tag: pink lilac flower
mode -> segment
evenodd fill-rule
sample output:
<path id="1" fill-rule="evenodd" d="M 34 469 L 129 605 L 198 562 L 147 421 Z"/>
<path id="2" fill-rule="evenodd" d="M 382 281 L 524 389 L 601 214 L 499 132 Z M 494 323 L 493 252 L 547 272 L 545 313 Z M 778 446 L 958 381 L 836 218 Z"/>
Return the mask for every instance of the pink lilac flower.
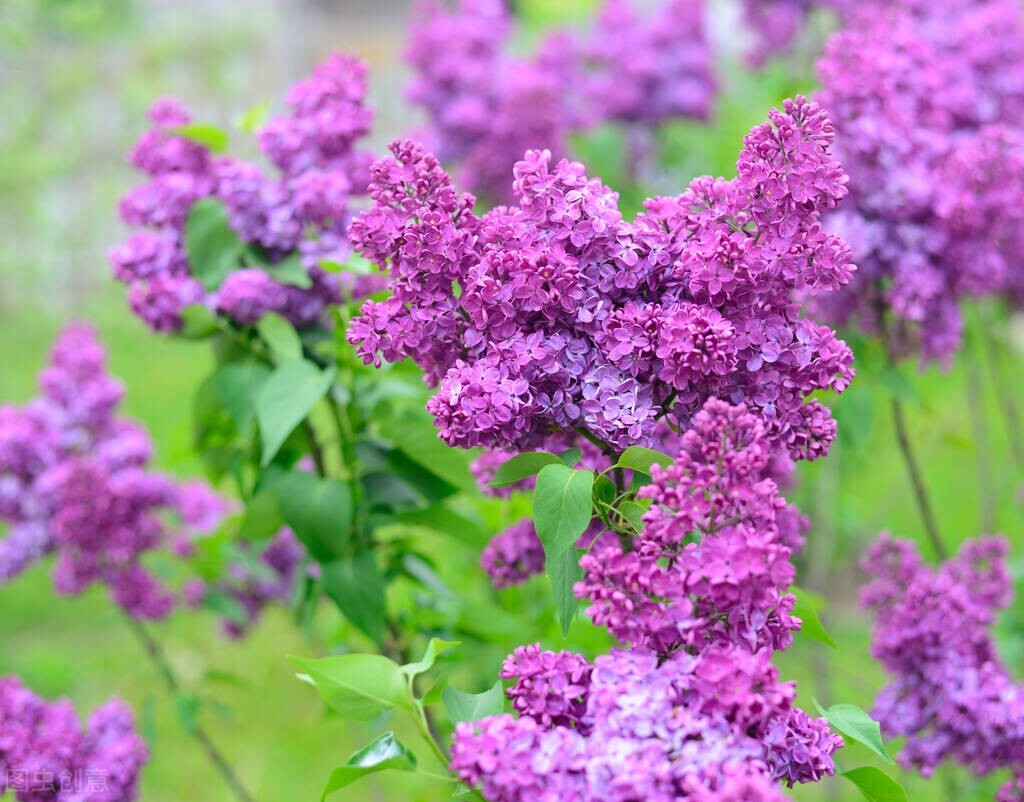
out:
<path id="1" fill-rule="evenodd" d="M 682 438 L 679 457 L 640 492 L 653 502 L 629 551 L 608 544 L 581 559 L 585 574 L 575 591 L 594 603 L 588 612 L 626 647 L 588 660 L 574 653 L 546 651 L 538 644 L 517 648 L 502 667 L 501 677 L 515 681 L 506 691 L 519 717 L 502 715 L 457 725 L 452 751 L 452 770 L 492 802 L 564 798 L 583 801 L 782 800 L 781 783 L 816 782 L 835 771 L 832 755 L 843 743 L 822 718 L 812 718 L 794 705 L 795 683 L 781 681 L 770 661 L 774 652 L 786 648 L 801 622 L 792 616 L 793 598 L 787 591 L 795 572 L 789 559 L 795 516 L 766 473 L 772 470 L 772 444 L 760 415 L 711 398 Z"/>
<path id="2" fill-rule="evenodd" d="M 1010 0 L 905 1 L 897 4 L 859 4 L 849 12 L 846 27 L 831 38 L 818 68 L 823 90 L 818 98 L 836 122 L 838 155 L 851 177 L 851 200 L 842 210 L 828 215 L 825 224 L 848 239 L 859 268 L 856 277 L 843 291 L 816 301 L 834 321 L 885 335 L 894 356 L 918 355 L 922 361 L 947 364 L 960 346 L 962 325 L 959 303 L 964 297 L 1003 291 L 1018 273 L 1023 158 L 1020 121 L 1024 106 L 1024 20 L 1019 4 Z"/>
<path id="3" fill-rule="evenodd" d="M 139 772 L 149 757 L 147 746 L 135 730 L 134 717 L 129 707 L 116 698 L 93 711 L 84 730 L 70 702 L 65 699 L 50 703 L 33 694 L 15 677 L 2 677 L 0 681 L 0 797 L 7 791 L 16 802 L 131 802 L 137 799 Z"/>
<path id="4" fill-rule="evenodd" d="M 0 406 L 0 518 L 11 527 L 0 541 L 0 583 L 5 583 L 45 556 L 55 553 L 54 584 L 59 593 L 77 595 L 96 582 L 106 585 L 115 601 L 132 616 L 153 619 L 165 617 L 173 607 L 173 597 L 160 579 L 143 565 L 146 557 L 169 540 L 168 513 L 174 514 L 186 529 L 199 531 L 216 528 L 225 511 L 211 500 L 213 492 L 194 483 L 179 487 L 172 479 L 149 469 L 153 446 L 143 428 L 117 416 L 124 389 L 107 372 L 104 352 L 90 327 L 76 323 L 64 330 L 52 351 L 50 364 L 40 373 L 40 395 L 22 407 Z"/>
<path id="5" fill-rule="evenodd" d="M 803 317 L 793 294 L 830 293 L 849 280 L 852 268 L 846 242 L 820 228 L 819 214 L 836 206 L 846 193 L 846 176 L 830 154 L 833 128 L 819 106 L 798 97 L 746 136 L 735 180 L 697 178 L 680 197 L 649 199 L 645 212 L 629 223 L 618 213 L 617 195 L 572 162 L 551 163 L 551 153 L 531 151 L 516 166 L 513 187 L 518 204 L 475 216 L 472 195 L 459 195 L 436 159 L 412 141 L 393 143 L 393 156 L 374 164 L 370 209 L 358 216 L 349 232 L 357 251 L 390 274 L 390 298 L 365 303 L 347 335 L 367 364 L 412 357 L 437 391 L 428 404 L 443 439 L 451 445 L 519 451 L 541 448 L 552 435 L 598 442 L 607 455 L 633 445 L 654 445 L 665 418 L 684 429 L 709 396 L 745 403 L 765 417 L 771 438 L 798 460 L 825 453 L 836 429 L 825 406 L 807 397 L 821 389 L 844 390 L 853 374 L 851 352 L 830 330 Z"/>
<path id="6" fill-rule="evenodd" d="M 130 286 L 129 302 L 133 311 L 157 332 L 177 332 L 182 326 L 181 310 L 192 305 L 206 305 L 242 326 L 254 323 L 267 311 L 276 311 L 301 328 L 320 323 L 325 306 L 374 292 L 379 283 L 321 269 L 321 262 L 344 263 L 352 253 L 344 230 L 350 221 L 349 201 L 366 193 L 370 157 L 356 146 L 368 132 L 373 114 L 363 103 L 367 85 L 365 65 L 354 59 L 335 53 L 315 68 L 313 76 L 297 83 L 287 97 L 290 113 L 271 119 L 258 135 L 260 148 L 276 169 L 275 176 L 254 164 L 216 153 L 184 136 L 178 129 L 192 120 L 183 105 L 173 98 L 156 101 L 149 116 L 154 128 L 143 134 L 129 155 L 129 162 L 148 176 L 148 182 L 129 192 L 121 201 L 121 218 L 136 231 L 110 254 L 116 278 Z M 184 226 L 197 200 L 212 199 L 222 203 L 234 232 L 245 246 L 231 266 L 234 270 L 214 288 L 200 282 L 205 266 L 189 264 Z M 298 260 L 304 281 L 270 274 L 287 260 Z"/>
<path id="7" fill-rule="evenodd" d="M 1020 800 L 1020 777 L 1024 770 L 1024 687 L 1015 682 L 998 654 L 991 632 L 997 612 L 1010 604 L 1013 584 L 1005 561 L 1010 547 L 1004 538 L 986 537 L 966 541 L 956 556 L 934 568 L 922 562 L 914 543 L 884 534 L 872 546 L 862 565 L 873 579 L 863 590 L 862 601 L 875 615 L 872 652 L 893 678 L 876 699 L 874 714 L 888 737 L 906 737 L 899 761 L 929 777 L 942 762 L 953 761 L 980 775 L 1008 767 L 1018 777 L 1005 786 L 998 799 Z"/>

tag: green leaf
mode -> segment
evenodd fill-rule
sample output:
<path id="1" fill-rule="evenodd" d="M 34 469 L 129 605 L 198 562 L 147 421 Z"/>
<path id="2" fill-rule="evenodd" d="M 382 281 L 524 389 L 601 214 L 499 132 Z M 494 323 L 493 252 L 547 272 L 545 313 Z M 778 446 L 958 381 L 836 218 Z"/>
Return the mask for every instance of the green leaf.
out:
<path id="1" fill-rule="evenodd" d="M 291 432 L 306 418 L 316 404 L 328 392 L 334 379 L 334 368 L 322 371 L 314 364 L 305 359 L 286 363 L 276 368 L 259 392 L 256 401 L 256 416 L 262 439 L 262 451 L 261 466 L 265 467 L 269 464 Z"/>
<path id="2" fill-rule="evenodd" d="M 575 448 L 571 448 L 559 453 L 558 458 L 568 467 L 574 467 L 580 459 L 582 455 L 581 449 Z"/>
<path id="3" fill-rule="evenodd" d="M 237 539 L 245 541 L 255 541 L 270 537 L 277 533 L 284 523 L 276 494 L 268 492 L 259 492 L 246 502 L 245 514 L 237 532 Z"/>
<path id="4" fill-rule="evenodd" d="M 910 379 L 903 372 L 896 368 L 887 368 L 878 374 L 878 381 L 890 394 L 893 398 L 915 404 L 921 404 L 921 398 L 914 387 Z"/>
<path id="5" fill-rule="evenodd" d="M 539 451 L 516 455 L 502 464 L 488 486 L 494 488 L 500 488 L 512 485 L 537 474 L 548 465 L 565 465 L 559 457 L 548 452 Z"/>
<path id="6" fill-rule="evenodd" d="M 261 268 L 279 283 L 303 289 L 309 289 L 312 285 L 312 279 L 302 264 L 299 252 L 293 252 L 276 264 L 265 265 Z"/>
<path id="7" fill-rule="evenodd" d="M 649 507 L 649 504 L 643 504 L 629 500 L 621 503 L 617 506 L 618 511 L 629 523 L 632 528 L 638 533 L 643 530 L 644 526 L 643 517 Z"/>
<path id="8" fill-rule="evenodd" d="M 194 695 L 178 693 L 175 698 L 175 703 L 180 723 L 185 732 L 192 734 L 196 731 L 199 708 L 199 701 Z"/>
<path id="9" fill-rule="evenodd" d="M 860 708 L 851 704 L 836 704 L 824 710 L 816 700 L 813 701 L 821 715 L 825 716 L 831 726 L 843 735 L 863 745 L 890 765 L 895 763 L 885 747 L 882 739 L 879 724 Z"/>
<path id="10" fill-rule="evenodd" d="M 836 644 L 827 633 L 818 616 L 816 601 L 813 595 L 795 586 L 791 586 L 789 592 L 796 597 L 796 604 L 792 614 L 801 619 L 802 625 L 799 631 L 804 635 L 812 639 L 834 648 L 838 648 Z"/>
<path id="11" fill-rule="evenodd" d="M 271 369 L 259 362 L 248 360 L 241 362 L 232 362 L 224 365 L 214 374 L 216 385 L 221 402 L 240 432 L 246 433 L 255 417 L 256 411 L 256 400 L 262 388 L 271 374 Z"/>
<path id="12" fill-rule="evenodd" d="M 470 694 L 451 687 L 445 687 L 441 692 L 441 698 L 446 712 L 452 724 L 468 721 L 477 721 L 483 718 L 501 714 L 505 707 L 505 698 L 502 681 L 498 680 L 490 689 L 478 694 Z"/>
<path id="13" fill-rule="evenodd" d="M 202 600 L 202 606 L 216 613 L 231 622 L 243 626 L 249 623 L 249 616 L 243 604 L 232 596 L 209 587 L 205 590 Z"/>
<path id="14" fill-rule="evenodd" d="M 429 507 L 402 511 L 388 517 L 413 525 L 428 528 L 474 546 L 479 546 L 486 541 L 486 535 L 478 524 L 456 513 L 442 503 L 438 503 Z"/>
<path id="15" fill-rule="evenodd" d="M 622 454 L 614 467 L 632 469 L 650 476 L 651 468 L 655 463 L 664 467 L 671 464 L 673 460 L 670 456 L 659 451 L 639 446 L 629 446 Z"/>
<path id="16" fill-rule="evenodd" d="M 589 525 L 592 514 L 592 494 L 595 478 L 593 471 L 571 469 L 560 463 L 543 466 L 538 474 L 533 503 L 533 514 L 536 531 L 545 551 L 547 572 L 550 578 L 559 619 L 563 633 L 567 633 L 577 607 L 577 601 L 573 593 L 573 586 L 581 577 L 575 543 Z"/>
<path id="17" fill-rule="evenodd" d="M 909 802 L 908 794 L 901 784 L 880 769 L 870 766 L 865 766 L 845 771 L 840 774 L 856 786 L 865 798 L 871 802 Z"/>
<path id="18" fill-rule="evenodd" d="M 839 429 L 842 444 L 848 444 L 856 453 L 864 450 L 870 443 L 875 413 L 875 400 L 868 387 L 855 387 L 847 391 L 840 397 L 833 410 Z"/>
<path id="19" fill-rule="evenodd" d="M 409 461 L 419 468 L 417 473 L 421 475 L 425 472 L 441 478 L 455 488 L 472 491 L 476 489 L 476 484 L 469 469 L 470 457 L 464 450 L 453 448 L 440 440 L 434 427 L 424 422 L 422 416 L 382 422 L 381 431 Z"/>
<path id="20" fill-rule="evenodd" d="M 257 329 L 261 337 L 270 349 L 274 362 L 278 365 L 302 359 L 302 343 L 297 333 L 291 324 L 281 316 L 275 313 L 268 313 L 261 318 L 257 325 Z"/>
<path id="21" fill-rule="evenodd" d="M 229 135 L 223 130 L 212 124 L 196 122 L 176 126 L 169 129 L 168 133 L 179 136 L 201 145 L 216 153 L 224 152 L 229 144 Z"/>
<path id="22" fill-rule="evenodd" d="M 251 135 L 256 134 L 265 124 L 269 116 L 271 105 L 269 99 L 251 107 L 239 116 L 235 124 L 238 129 Z"/>
<path id="23" fill-rule="evenodd" d="M 416 759 L 412 752 L 395 737 L 393 732 L 386 732 L 377 738 L 367 746 L 351 755 L 345 765 L 334 768 L 322 793 L 321 802 L 333 792 L 345 787 L 369 774 L 385 770 L 416 771 Z"/>
<path id="24" fill-rule="evenodd" d="M 567 635 L 578 606 L 578 602 L 573 591 L 574 585 L 583 578 L 579 563 L 580 552 L 574 547 L 553 560 L 547 560 L 546 564 L 551 583 L 559 621 L 562 629 L 563 635 Z"/>
<path id="25" fill-rule="evenodd" d="M 290 658 L 305 674 L 320 693 L 325 702 L 344 717 L 360 721 L 369 721 L 384 711 L 390 709 L 402 709 L 412 712 L 416 708 L 406 678 L 398 664 L 384 656 L 373 654 L 348 654 L 315 660 L 296 658 Z"/>
<path id="26" fill-rule="evenodd" d="M 277 498 L 282 515 L 314 559 L 321 563 L 328 563 L 338 559 L 345 553 L 350 542 L 353 513 L 353 501 L 350 486 L 337 479 L 323 479 L 309 472 L 298 470 L 282 474 L 273 481 L 271 486 Z"/>
<path id="27" fill-rule="evenodd" d="M 557 558 L 572 548 L 589 525 L 592 515 L 592 502 L 591 498 L 595 477 L 592 471 L 571 469 L 560 462 L 544 466 L 538 474 L 533 503 L 533 516 L 537 533 L 548 559 Z"/>
<path id="28" fill-rule="evenodd" d="M 410 679 L 428 671 L 433 667 L 437 656 L 459 645 L 459 641 L 445 641 L 435 637 L 431 637 L 423 656 L 420 660 L 402 666 L 402 670 Z"/>
<path id="29" fill-rule="evenodd" d="M 386 634 L 386 583 L 372 551 L 363 550 L 356 553 L 353 557 L 322 564 L 322 582 L 324 591 L 347 619 L 377 643 L 383 642 Z"/>
<path id="30" fill-rule="evenodd" d="M 185 223 L 185 244 L 191 273 L 210 291 L 218 289 L 229 273 L 239 266 L 239 259 L 245 246 L 230 225 L 227 210 L 221 202 L 212 198 L 202 198 L 192 206 Z"/>
<path id="31" fill-rule="evenodd" d="M 203 304 L 193 304 L 182 309 L 180 315 L 182 322 L 182 328 L 177 334 L 186 339 L 202 339 L 217 331 L 217 319 L 213 312 Z"/>

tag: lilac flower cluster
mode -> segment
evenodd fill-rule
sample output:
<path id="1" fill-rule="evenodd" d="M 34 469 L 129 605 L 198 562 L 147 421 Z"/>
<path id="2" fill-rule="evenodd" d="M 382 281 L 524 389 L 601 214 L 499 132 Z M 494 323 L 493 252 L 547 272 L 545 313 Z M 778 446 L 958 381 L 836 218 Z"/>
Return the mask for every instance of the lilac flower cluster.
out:
<path id="1" fill-rule="evenodd" d="M 960 345 L 962 323 L 958 303 L 964 296 L 995 292 L 1019 283 L 1021 193 L 1024 142 L 1019 121 L 1024 110 L 1024 20 L 1019 4 L 1010 0 L 945 0 L 941 2 L 906 1 L 896 4 L 870 4 L 850 10 L 845 28 L 830 40 L 818 68 L 823 86 L 819 99 L 833 117 L 839 137 L 838 154 L 851 177 L 851 203 L 828 218 L 827 225 L 848 239 L 860 270 L 846 290 L 821 301 L 836 322 L 855 324 L 886 336 L 895 357 L 918 354 L 923 361 L 948 362 Z"/>
<path id="2" fill-rule="evenodd" d="M 461 0 L 450 10 L 439 0 L 425 0 L 419 4 L 405 57 L 416 73 L 408 89 L 409 100 L 425 109 L 430 124 L 424 139 L 442 161 L 458 164 L 458 182 L 494 201 L 510 201 L 509 182 L 512 166 L 526 150 L 542 147 L 566 155 L 568 134 L 607 121 L 627 123 L 637 133 L 672 117 L 708 118 L 715 87 L 710 68 L 710 55 L 703 29 L 702 0 L 665 0 L 651 16 L 638 13 L 629 0 L 607 0 L 591 31 L 581 35 L 557 31 L 547 37 L 532 56 L 520 58 L 509 53 L 515 23 L 503 0 Z"/>
<path id="3" fill-rule="evenodd" d="M 193 606 L 199 606 L 211 591 L 220 594 L 232 600 L 238 607 L 240 616 L 222 618 L 221 627 L 226 637 L 241 638 L 258 619 L 264 608 L 275 603 L 287 603 L 291 600 L 299 568 L 305 555 L 305 551 L 292 530 L 284 527 L 260 549 L 255 549 L 248 543 L 239 543 L 237 559 L 230 562 L 223 576 L 210 584 L 196 579 L 186 584 L 185 596 Z"/>
<path id="4" fill-rule="evenodd" d="M 685 434 L 679 459 L 655 476 L 646 495 L 654 501 L 632 551 L 605 544 L 582 559 L 586 575 L 575 591 L 592 599 L 591 615 L 629 648 L 617 649 L 590 662 L 576 653 L 543 651 L 539 645 L 520 647 L 506 661 L 500 676 L 515 682 L 506 692 L 519 716 L 502 715 L 457 725 L 451 766 L 464 782 L 479 788 L 489 802 L 563 798 L 584 801 L 784 800 L 779 783 L 814 782 L 834 772 L 832 753 L 843 744 L 823 719 L 813 719 L 794 706 L 795 684 L 781 682 L 770 660 L 774 651 L 787 646 L 801 622 L 792 616 L 793 597 L 785 592 L 793 577 L 789 543 L 799 536 L 792 512 L 764 472 L 770 468 L 773 447 L 760 416 L 712 398 L 695 418 L 694 427 Z"/>
<path id="5" fill-rule="evenodd" d="M 549 151 L 531 151 L 515 168 L 514 191 L 519 204 L 475 216 L 472 195 L 459 195 L 436 159 L 410 140 L 392 144 L 393 155 L 374 164 L 370 192 L 374 204 L 354 221 L 349 232 L 356 250 L 390 273 L 390 298 L 365 303 L 347 335 L 367 363 L 412 357 L 438 391 L 427 404 L 446 443 L 520 451 L 540 447 L 554 433 L 586 437 L 609 454 L 633 444 L 653 445 L 664 418 L 684 429 L 709 396 L 747 403 L 766 418 L 772 438 L 797 460 L 825 453 L 836 431 L 827 407 L 807 397 L 821 389 L 844 390 L 853 374 L 851 352 L 831 330 L 804 317 L 793 293 L 831 292 L 850 279 L 850 251 L 843 240 L 822 230 L 818 216 L 844 198 L 846 177 L 831 156 L 832 126 L 819 106 L 798 97 L 745 137 L 735 180 L 700 177 L 678 198 L 652 198 L 633 223 L 622 219 L 614 192 L 584 174 L 584 166 L 563 160 L 552 167 Z"/>
<path id="6" fill-rule="evenodd" d="M 417 6 L 405 56 L 415 75 L 406 92 L 409 100 L 424 109 L 431 124 L 425 138 L 443 160 L 459 164 L 459 181 L 493 199 L 503 201 L 509 198 L 508 178 L 513 164 L 528 148 L 546 146 L 565 153 L 569 125 L 568 112 L 564 102 L 565 86 L 569 84 L 564 46 L 546 46 L 532 59 L 512 57 L 507 51 L 514 23 L 503 0 L 460 0 L 457 8 L 450 10 L 439 0 L 426 0 Z"/>
<path id="7" fill-rule="evenodd" d="M 78 324 L 67 327 L 52 350 L 50 365 L 40 374 L 40 396 L 22 407 L 0 405 L 0 520 L 9 524 L 9 530 L 0 541 L 0 585 L 48 554 L 57 553 L 53 584 L 60 593 L 76 595 L 95 582 L 106 584 L 116 602 L 133 616 L 155 619 L 168 615 L 174 600 L 161 581 L 142 565 L 145 555 L 162 544 L 167 534 L 166 514 L 174 513 L 186 529 L 205 530 L 220 523 L 212 490 L 196 482 L 179 488 L 171 479 L 148 469 L 153 447 L 141 426 L 115 416 L 123 393 L 121 385 L 106 372 L 105 354 L 89 327 Z"/>
<path id="8" fill-rule="evenodd" d="M 33 694 L 15 677 L 2 677 L 0 681 L 0 798 L 9 792 L 16 802 L 131 802 L 136 799 L 139 773 L 149 756 L 146 744 L 136 732 L 132 710 L 120 700 L 111 700 L 93 712 L 84 731 L 70 702 L 65 699 L 49 703 Z"/>
<path id="9" fill-rule="evenodd" d="M 899 759 L 906 768 L 916 768 L 928 777 L 942 761 L 953 760 L 981 774 L 1008 767 L 1017 776 L 1001 790 L 998 800 L 1020 802 L 1024 785 L 1024 687 L 1014 682 L 998 654 L 990 632 L 996 613 L 1010 603 L 1013 588 L 1006 564 L 1008 545 L 1003 538 L 985 537 L 965 542 L 956 556 L 935 569 L 923 563 L 913 543 L 883 535 L 871 548 L 862 565 L 874 580 L 863 589 L 862 602 L 875 613 L 872 653 L 894 677 L 878 696 L 874 712 L 886 735 L 907 737 Z"/>
<path id="10" fill-rule="evenodd" d="M 351 254 L 345 230 L 350 220 L 349 199 L 366 193 L 370 157 L 355 146 L 369 131 L 372 115 L 363 102 L 367 83 L 364 64 L 336 53 L 315 69 L 312 77 L 297 83 L 288 93 L 289 114 L 272 119 L 258 134 L 259 147 L 278 171 L 273 177 L 255 164 L 216 154 L 186 136 L 191 117 L 179 100 L 163 99 L 154 104 L 148 115 L 154 127 L 142 135 L 128 157 L 131 164 L 149 176 L 149 181 L 126 194 L 120 206 L 122 220 L 137 231 L 110 253 L 116 278 L 130 286 L 129 302 L 134 312 L 157 332 L 180 331 L 184 307 L 201 303 L 241 325 L 250 325 L 270 310 L 283 315 L 297 326 L 308 327 L 320 321 L 326 305 L 340 302 L 348 294 L 359 298 L 375 289 L 375 280 L 325 271 L 322 262 L 343 263 Z M 231 227 L 246 246 L 219 287 L 210 289 L 198 280 L 202 266 L 190 265 L 185 242 L 185 224 L 196 201 L 213 198 L 225 206 Z M 289 264 L 298 267 L 299 277 L 271 274 Z"/>

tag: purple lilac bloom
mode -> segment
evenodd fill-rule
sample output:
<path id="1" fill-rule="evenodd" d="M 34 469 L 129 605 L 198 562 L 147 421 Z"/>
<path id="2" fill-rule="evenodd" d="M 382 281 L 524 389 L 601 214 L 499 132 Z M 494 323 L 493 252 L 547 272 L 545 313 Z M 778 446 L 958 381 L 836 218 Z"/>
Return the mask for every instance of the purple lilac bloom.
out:
<path id="1" fill-rule="evenodd" d="M 848 239 L 859 268 L 856 277 L 842 292 L 816 301 L 834 321 L 885 335 L 894 357 L 917 355 L 923 361 L 947 364 L 960 346 L 962 323 L 958 302 L 966 296 L 1002 291 L 1018 274 L 1023 157 L 1020 121 L 1024 108 L 1024 19 L 1019 4 L 1011 0 L 946 0 L 942 2 L 905 1 L 899 4 L 856 6 L 848 16 L 846 27 L 830 40 L 818 68 L 823 88 L 819 99 L 835 121 L 839 156 L 850 176 L 851 198 L 843 209 L 826 217 L 825 224 Z"/>
<path id="2" fill-rule="evenodd" d="M 288 94 L 289 114 L 271 119 L 258 135 L 260 147 L 277 172 L 273 176 L 259 166 L 214 153 L 177 131 L 191 119 L 181 102 L 166 98 L 154 104 L 149 115 L 153 128 L 142 135 L 128 159 L 150 179 L 121 199 L 121 217 L 135 232 L 110 254 L 115 277 L 130 286 L 129 301 L 132 310 L 156 332 L 180 331 L 184 307 L 204 304 L 243 326 L 253 324 L 267 311 L 276 311 L 301 328 L 319 323 L 326 305 L 377 291 L 379 283 L 323 270 L 322 263 L 343 264 L 352 254 L 345 231 L 350 219 L 349 200 L 366 193 L 371 158 L 356 146 L 368 132 L 373 114 L 363 103 L 367 85 L 365 65 L 354 59 L 335 53 L 315 69 L 311 77 L 297 83 Z M 197 266 L 189 264 L 185 243 L 185 223 L 196 201 L 213 198 L 224 205 L 234 232 L 247 247 L 235 268 L 217 289 L 209 290 L 197 280 Z M 288 260 L 297 260 L 306 278 L 287 285 L 268 271 Z"/>
<path id="3" fill-rule="evenodd" d="M 1019 800 L 1024 766 L 1024 687 L 1014 681 L 998 654 L 990 631 L 998 611 L 1009 605 L 1013 588 L 1005 560 L 1010 547 L 1004 538 L 986 537 L 966 541 L 956 556 L 934 568 L 922 562 L 914 543 L 883 534 L 870 550 L 862 565 L 873 579 L 864 589 L 861 602 L 875 614 L 872 653 L 892 676 L 891 682 L 880 692 L 873 712 L 887 736 L 907 738 L 898 759 L 905 768 L 914 768 L 929 777 L 943 761 L 953 761 L 982 774 L 1009 767 L 1017 776 L 1000 791 L 999 800 Z"/>
<path id="4" fill-rule="evenodd" d="M 497 202 L 511 199 L 509 180 L 513 164 L 529 148 L 547 147 L 565 153 L 568 121 L 564 100 L 566 80 L 565 49 L 556 44 L 543 49 L 534 59 L 515 58 L 507 53 L 514 25 L 504 0 L 459 0 L 451 10 L 438 0 L 426 0 L 417 6 L 405 56 L 416 75 L 407 90 L 408 99 L 425 110 L 431 125 L 426 137 L 441 159 L 459 164 L 458 181 Z"/>
<path id="5" fill-rule="evenodd" d="M 761 416 L 712 398 L 694 418 L 694 425 L 683 437 L 677 461 L 656 473 L 643 494 L 654 501 L 630 552 L 609 544 L 582 559 L 585 577 L 575 590 L 593 601 L 590 614 L 628 648 L 614 650 L 591 661 L 573 653 L 545 651 L 539 644 L 518 648 L 505 662 L 500 676 L 515 681 L 506 691 L 519 717 L 502 715 L 457 725 L 452 751 L 452 769 L 491 802 L 568 799 L 592 802 L 764 800 L 782 802 L 781 783 L 816 782 L 835 771 L 832 755 L 843 743 L 822 718 L 814 719 L 794 706 L 795 683 L 781 681 L 770 660 L 774 652 L 785 648 L 801 622 L 792 616 L 793 598 L 787 591 L 795 572 L 789 560 L 794 515 L 771 478 L 773 446 Z"/>
<path id="6" fill-rule="evenodd" d="M 664 0 L 648 15 L 638 9 L 634 0 L 605 0 L 590 31 L 584 33 L 577 44 L 584 119 L 587 123 L 614 121 L 629 124 L 656 124 L 674 118 L 705 120 L 710 116 L 716 87 L 711 70 L 711 53 L 705 34 L 705 5 L 703 0 Z"/>
<path id="7" fill-rule="evenodd" d="M 94 710 L 84 731 L 71 704 L 66 698 L 50 703 L 34 695 L 14 676 L 0 678 L 0 797 L 7 791 L 16 802 L 132 802 L 137 799 L 139 772 L 149 757 L 147 745 L 136 732 L 132 709 L 116 698 Z"/>
<path id="8" fill-rule="evenodd" d="M 846 176 L 830 155 L 833 127 L 817 105 L 798 97 L 745 137 L 736 179 L 697 178 L 680 197 L 649 199 L 645 212 L 629 223 L 618 212 L 616 193 L 585 175 L 583 165 L 562 160 L 552 167 L 550 152 L 531 151 L 515 168 L 514 192 L 519 204 L 475 216 L 472 195 L 459 195 L 436 159 L 411 140 L 392 144 L 393 156 L 374 164 L 370 207 L 349 228 L 355 248 L 390 275 L 390 298 L 365 303 L 347 335 L 367 363 L 414 358 L 437 391 L 428 404 L 443 439 L 451 445 L 520 451 L 541 448 L 553 432 L 567 438 L 582 432 L 609 454 L 635 444 L 653 445 L 666 416 L 684 429 L 709 396 L 745 403 L 765 417 L 770 436 L 797 460 L 824 454 L 836 431 L 827 408 L 807 396 L 821 389 L 844 390 L 852 376 L 850 349 L 829 329 L 803 317 L 793 294 L 829 293 L 849 280 L 852 268 L 847 243 L 820 227 L 819 214 L 836 206 L 846 193 Z"/>
<path id="9" fill-rule="evenodd" d="M 284 527 L 260 548 L 247 542 L 238 544 L 235 556 L 221 578 L 207 584 L 197 579 L 187 584 L 186 595 L 190 604 L 199 605 L 210 591 L 229 597 L 238 605 L 239 614 L 237 618 L 225 617 L 221 623 L 222 630 L 228 638 L 241 638 L 255 624 L 264 608 L 275 603 L 286 604 L 291 600 L 299 568 L 306 553 L 291 529 Z"/>
<path id="10" fill-rule="evenodd" d="M 640 13 L 633 0 L 607 0 L 591 29 L 579 35 L 555 31 L 528 58 L 511 55 L 511 43 L 516 34 L 514 19 L 503 0 L 457 0 L 451 8 L 439 0 L 423 0 L 417 8 L 405 57 L 416 74 L 407 91 L 410 101 L 426 110 L 430 127 L 423 135 L 428 147 L 444 162 L 455 165 L 457 182 L 493 202 L 513 201 L 509 179 L 513 166 L 528 149 L 549 148 L 557 157 L 567 153 L 568 134 L 608 121 L 628 125 L 634 151 L 649 147 L 650 128 L 671 118 L 707 119 L 715 90 L 701 0 L 663 0 L 652 14 Z"/>
<path id="11" fill-rule="evenodd" d="M 0 542 L 0 585 L 49 554 L 55 554 L 54 583 L 59 593 L 77 595 L 96 582 L 106 585 L 115 601 L 132 616 L 157 620 L 169 614 L 174 602 L 168 588 L 143 565 L 147 554 L 165 545 L 169 537 L 167 515 L 172 512 L 188 530 L 203 531 L 217 527 L 225 509 L 212 501 L 213 491 L 193 483 L 180 487 L 171 479 L 148 468 L 153 448 L 145 431 L 135 423 L 116 417 L 123 394 L 122 386 L 107 373 L 105 353 L 90 327 L 77 323 L 64 330 L 52 351 L 50 364 L 40 373 L 40 395 L 22 407 L 0 406 L 0 519 L 10 527 Z"/>

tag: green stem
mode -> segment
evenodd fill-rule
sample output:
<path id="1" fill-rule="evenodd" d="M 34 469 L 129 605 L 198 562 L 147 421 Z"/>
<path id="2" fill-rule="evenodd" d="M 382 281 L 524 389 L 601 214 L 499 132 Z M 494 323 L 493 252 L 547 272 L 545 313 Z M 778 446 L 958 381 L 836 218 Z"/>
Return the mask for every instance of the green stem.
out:
<path id="1" fill-rule="evenodd" d="M 176 697 L 181 694 L 181 686 L 170 664 L 162 647 L 141 622 L 125 613 L 125 619 L 130 629 L 139 641 L 147 655 L 162 677 L 169 691 Z M 188 731 L 196 740 L 210 761 L 231 789 L 235 796 L 242 802 L 255 802 L 254 798 L 245 787 L 226 759 L 203 728 L 196 722 Z"/>

